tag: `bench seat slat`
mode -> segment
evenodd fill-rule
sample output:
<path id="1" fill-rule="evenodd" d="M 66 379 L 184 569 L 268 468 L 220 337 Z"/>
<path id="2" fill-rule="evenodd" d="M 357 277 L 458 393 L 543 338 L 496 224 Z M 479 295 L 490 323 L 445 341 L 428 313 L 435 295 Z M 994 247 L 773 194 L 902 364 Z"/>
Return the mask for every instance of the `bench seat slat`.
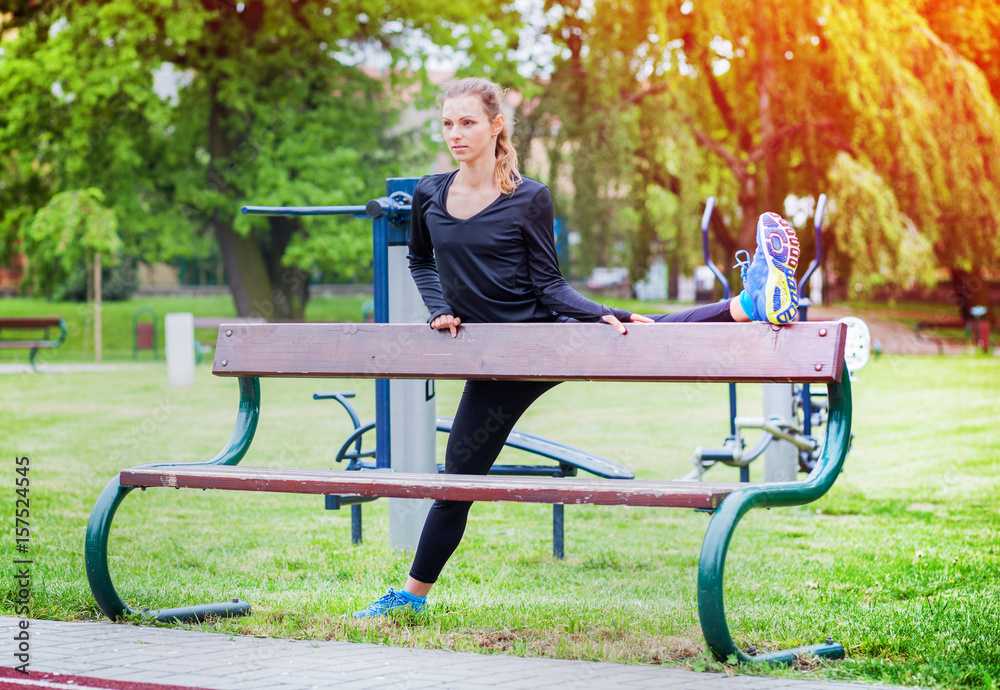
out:
<path id="1" fill-rule="evenodd" d="M 446 331 L 434 331 L 424 324 L 221 324 L 212 373 L 222 376 L 454 379 L 782 382 L 828 383 L 841 381 L 846 326 L 833 322 L 803 322 L 777 328 L 763 323 L 629 324 L 626 337 L 604 324 L 573 323 L 543 324 L 463 324 L 456 339 Z"/>
<path id="2" fill-rule="evenodd" d="M 308 469 L 286 469 L 226 466 L 185 468 L 176 466 L 124 469 L 120 475 L 120 483 L 127 486 L 208 489 L 308 494 L 339 494 L 401 498 L 426 498 L 467 501 L 500 501 L 715 509 L 739 484 L 710 484 L 698 482 L 597 480 L 568 478 L 548 479 L 462 475 L 447 475 Z"/>
<path id="3" fill-rule="evenodd" d="M 38 328 L 59 327 L 62 319 L 58 317 L 0 317 L 0 330 L 7 328 L 29 329 L 34 328 Z"/>
<path id="4" fill-rule="evenodd" d="M 194 328 L 205 329 L 217 329 L 222 324 L 234 324 L 267 323 L 267 319 L 260 317 L 194 317 L 193 322 Z"/>

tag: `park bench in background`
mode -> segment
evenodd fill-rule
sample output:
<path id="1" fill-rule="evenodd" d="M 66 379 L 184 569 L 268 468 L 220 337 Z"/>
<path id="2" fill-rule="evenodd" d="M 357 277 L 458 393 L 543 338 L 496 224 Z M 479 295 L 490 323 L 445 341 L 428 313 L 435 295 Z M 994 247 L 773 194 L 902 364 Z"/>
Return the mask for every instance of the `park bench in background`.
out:
<path id="1" fill-rule="evenodd" d="M 914 334 L 918 339 L 930 341 L 937 345 L 939 354 L 943 354 L 945 342 L 950 338 L 940 333 L 944 331 L 964 331 L 963 339 L 974 347 L 980 347 L 985 351 L 989 351 L 990 341 L 990 320 L 983 318 L 987 312 L 986 307 L 980 306 L 972 307 L 973 318 L 967 320 L 952 318 L 937 317 L 933 319 L 918 321 L 914 326 Z M 960 339 L 954 337 L 949 340 L 956 342 Z"/>
<path id="2" fill-rule="evenodd" d="M 29 363 L 34 371 L 38 371 L 35 361 L 36 356 L 39 349 L 53 349 L 62 345 L 66 338 L 67 330 L 64 319 L 57 317 L 0 317 L 0 349 L 30 349 Z M 29 337 L 18 340 L 9 340 L 5 337 L 10 330 L 19 332 L 28 331 Z M 57 339 L 52 339 L 49 334 L 50 328 L 60 328 L 60 333 Z"/>
<path id="3" fill-rule="evenodd" d="M 164 621 L 247 614 L 250 605 L 243 601 L 157 610 L 143 614 L 124 603 L 114 588 L 108 567 L 107 544 L 113 516 L 124 497 L 138 486 L 466 500 L 606 504 L 691 508 L 712 512 L 699 560 L 697 595 L 702 629 L 709 647 L 718 658 L 745 661 L 789 662 L 804 652 L 832 658 L 843 656 L 843 646 L 832 642 L 757 655 L 746 654 L 734 644 L 724 613 L 723 576 L 727 548 L 740 518 L 750 509 L 806 504 L 824 495 L 835 482 L 849 449 L 851 419 L 850 383 L 843 364 L 846 327 L 838 323 L 806 322 L 775 328 L 765 324 L 708 324 L 630 325 L 627 337 L 599 324 L 471 324 L 462 326 L 456 339 L 420 324 L 265 324 L 220 326 L 214 374 L 239 378 L 240 402 L 236 427 L 227 445 L 217 456 L 205 462 L 148 464 L 124 470 L 109 482 L 95 504 L 87 529 L 85 556 L 89 584 L 102 611 L 114 620 L 133 613 Z M 827 384 L 829 415 L 823 453 L 805 480 L 782 484 L 720 484 L 667 481 L 630 481 L 448 475 L 407 475 L 395 473 L 237 467 L 252 442 L 259 415 L 260 377 L 652 381 L 711 382 L 769 382 Z"/>

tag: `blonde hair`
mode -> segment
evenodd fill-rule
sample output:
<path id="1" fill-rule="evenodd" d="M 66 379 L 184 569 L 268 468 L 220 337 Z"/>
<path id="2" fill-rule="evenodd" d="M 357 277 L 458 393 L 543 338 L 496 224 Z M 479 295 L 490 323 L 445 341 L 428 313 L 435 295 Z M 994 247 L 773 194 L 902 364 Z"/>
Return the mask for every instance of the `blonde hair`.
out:
<path id="1" fill-rule="evenodd" d="M 518 169 L 518 156 L 512 142 L 512 126 L 505 116 L 503 127 L 497 138 L 495 153 L 496 160 L 493 179 L 503 194 L 512 194 L 522 181 L 522 176 Z M 465 95 L 473 95 L 479 98 L 491 122 L 495 121 L 498 116 L 503 114 L 505 91 L 492 81 L 484 78 L 466 78 L 455 82 L 448 88 L 441 99 L 441 104 L 452 98 Z"/>

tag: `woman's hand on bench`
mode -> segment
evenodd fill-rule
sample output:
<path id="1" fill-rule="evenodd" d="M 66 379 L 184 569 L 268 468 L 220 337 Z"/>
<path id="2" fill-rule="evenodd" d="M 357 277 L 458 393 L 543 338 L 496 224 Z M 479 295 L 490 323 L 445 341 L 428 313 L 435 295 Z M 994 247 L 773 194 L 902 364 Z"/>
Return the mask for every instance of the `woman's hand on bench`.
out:
<path id="1" fill-rule="evenodd" d="M 432 320 L 430 325 L 432 329 L 442 330 L 449 329 L 453 338 L 457 336 L 457 328 L 461 323 L 461 319 L 450 314 L 442 314 Z"/>
<path id="2" fill-rule="evenodd" d="M 611 325 L 622 335 L 626 335 L 627 331 L 625 327 L 618 318 L 611 314 L 602 316 L 602 320 Z M 653 319 L 642 315 L 633 313 L 630 318 L 630 322 L 637 323 L 654 323 Z"/>

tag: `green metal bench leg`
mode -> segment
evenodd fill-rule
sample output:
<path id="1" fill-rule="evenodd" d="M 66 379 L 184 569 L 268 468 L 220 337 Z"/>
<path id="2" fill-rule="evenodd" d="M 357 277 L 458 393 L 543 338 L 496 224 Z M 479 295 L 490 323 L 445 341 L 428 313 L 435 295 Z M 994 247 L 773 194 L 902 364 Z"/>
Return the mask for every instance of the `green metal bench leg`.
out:
<path id="1" fill-rule="evenodd" d="M 565 558 L 564 537 L 564 504 L 553 504 L 553 557 L 561 560 Z"/>
<path id="2" fill-rule="evenodd" d="M 210 617 L 225 617 L 250 614 L 250 605 L 237 599 L 230 602 L 154 610 L 137 610 L 127 605 L 117 593 L 111 578 L 108 562 L 108 540 L 113 519 L 120 504 L 135 487 L 122 486 L 117 475 L 106 486 L 95 503 L 87 527 L 85 546 L 85 564 L 88 581 L 93 594 L 102 612 L 114 621 L 133 615 L 164 622 L 176 621 L 198 622 Z M 240 389 L 240 403 L 238 417 L 232 436 L 224 449 L 210 461 L 187 463 L 150 463 L 145 467 L 215 465 L 236 465 L 245 454 L 254 435 L 259 415 L 259 379 L 252 377 L 241 377 L 239 381 Z"/>
<path id="3" fill-rule="evenodd" d="M 760 654 L 750 655 L 739 649 L 731 637 L 724 610 L 723 581 L 725 559 L 730 540 L 737 524 L 743 515 L 758 504 L 763 503 L 763 495 L 751 492 L 730 494 L 713 517 L 705 537 L 699 564 L 698 589 L 699 613 L 704 636 L 715 657 L 723 662 L 734 656 L 739 663 L 760 662 L 779 664 L 792 664 L 798 655 L 809 654 L 834 659 L 844 658 L 843 645 L 831 642 Z"/>
<path id="4" fill-rule="evenodd" d="M 843 658 L 845 654 L 843 646 L 828 639 L 826 643 L 760 654 L 750 655 L 739 649 L 733 640 L 725 616 L 723 589 L 725 559 L 730 541 L 740 519 L 752 508 L 808 504 L 824 495 L 834 483 L 843 465 L 850 445 L 852 408 L 849 375 L 845 367 L 842 384 L 829 384 L 829 417 L 827 425 L 827 438 L 822 455 L 807 479 L 802 483 L 753 485 L 730 494 L 713 516 L 705 537 L 699 562 L 698 583 L 699 616 L 706 642 L 716 658 L 724 662 L 734 657 L 739 663 L 756 663 L 791 664 L 798 655 L 809 654 L 834 659 Z"/>

